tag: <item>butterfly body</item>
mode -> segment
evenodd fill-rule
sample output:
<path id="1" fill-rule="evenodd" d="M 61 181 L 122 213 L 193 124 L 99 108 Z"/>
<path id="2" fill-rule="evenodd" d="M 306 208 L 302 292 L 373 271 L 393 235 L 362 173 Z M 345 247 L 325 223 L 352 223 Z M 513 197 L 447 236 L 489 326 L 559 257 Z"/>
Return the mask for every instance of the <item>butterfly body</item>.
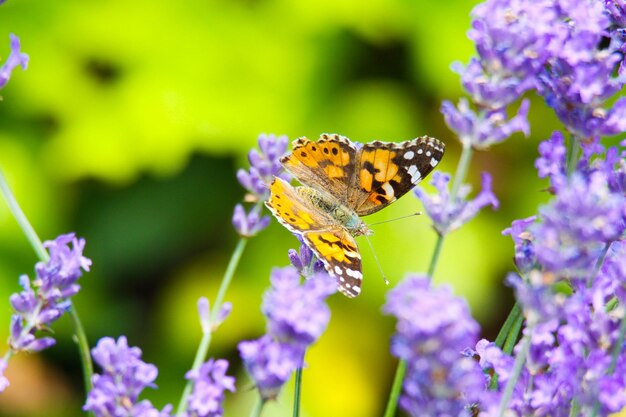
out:
<path id="1" fill-rule="evenodd" d="M 281 178 L 275 178 L 270 187 L 270 197 L 266 204 L 279 222 L 294 233 L 298 234 L 324 264 L 327 271 L 337 278 L 340 291 L 348 297 L 355 297 L 360 293 L 362 278 L 361 257 L 354 237 L 372 233 L 360 217 L 374 213 L 387 206 L 410 190 L 437 165 L 444 153 L 444 144 L 438 140 L 426 136 L 399 143 L 374 141 L 363 145 L 357 144 L 342 136 L 324 134 L 315 142 L 302 137 L 293 142 L 292 152 L 281 159 L 282 165 L 304 185 L 295 188 Z"/>

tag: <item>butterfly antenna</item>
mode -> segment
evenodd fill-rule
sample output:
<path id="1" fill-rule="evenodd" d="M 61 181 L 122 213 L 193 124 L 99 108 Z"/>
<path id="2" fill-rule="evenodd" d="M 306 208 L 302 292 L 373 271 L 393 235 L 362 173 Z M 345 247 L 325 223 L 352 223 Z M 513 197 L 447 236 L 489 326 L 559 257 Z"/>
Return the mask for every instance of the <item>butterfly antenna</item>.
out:
<path id="1" fill-rule="evenodd" d="M 420 215 L 423 213 L 421 212 L 416 212 L 414 213 L 396 218 L 382 221 L 374 223 L 368 224 L 368 226 L 372 226 L 390 222 L 394 221 L 411 217 Z"/>
<path id="2" fill-rule="evenodd" d="M 382 267 L 379 261 L 376 253 L 367 235 L 364 235 L 365 238 L 374 256 L 377 265 L 381 275 L 386 285 L 389 285 L 389 281 L 385 275 L 382 269 Z"/>

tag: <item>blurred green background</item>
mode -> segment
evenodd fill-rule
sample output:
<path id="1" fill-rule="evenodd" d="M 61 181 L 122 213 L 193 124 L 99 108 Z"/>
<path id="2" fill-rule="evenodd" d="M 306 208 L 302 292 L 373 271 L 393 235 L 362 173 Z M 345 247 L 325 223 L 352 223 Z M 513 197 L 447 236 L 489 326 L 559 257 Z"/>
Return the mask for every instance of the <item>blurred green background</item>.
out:
<path id="1" fill-rule="evenodd" d="M 86 255 L 93 260 L 93 271 L 81 277 L 82 291 L 74 300 L 93 345 L 100 337 L 126 335 L 131 345 L 141 346 L 145 360 L 159 366 L 158 390 L 147 390 L 146 396 L 159 406 L 177 402 L 201 335 L 195 301 L 203 295 L 212 299 L 238 238 L 230 224 L 233 207 L 245 195 L 235 178 L 236 169 L 247 166 L 246 154 L 261 132 L 316 138 L 323 132 L 336 132 L 362 142 L 373 140 L 400 141 L 426 134 L 445 140 L 448 151 L 439 169 L 453 172 L 459 157 L 459 143 L 443 122 L 439 109 L 442 99 L 457 100 L 462 93 L 457 75 L 448 70 L 452 60 L 467 61 L 474 51 L 466 35 L 474 1 L 421 1 L 397 0 L 293 2 L 288 0 L 124 1 L 10 1 L 0 8 L 0 56 L 8 56 L 10 32 L 18 35 L 31 59 L 28 71 L 16 70 L 0 102 L 0 164 L 22 207 L 43 240 L 72 230 L 87 239 Z M 547 197 L 533 167 L 537 144 L 559 125 L 539 99 L 532 97 L 530 139 L 518 135 L 487 152 L 475 153 L 468 182 L 478 189 L 481 170 L 492 172 L 500 210 L 485 209 L 476 219 L 447 238 L 434 280 L 454 286 L 455 293 L 466 297 L 485 337 L 494 338 L 513 301 L 502 280 L 512 268 L 512 241 L 500 233 L 512 220 L 533 214 Z M 327 334 L 308 352 L 303 391 L 303 416 L 381 416 L 396 365 L 388 350 L 394 320 L 381 314 L 386 288 L 366 243 L 360 240 L 364 260 L 364 293 L 354 301 L 338 295 L 331 298 L 332 319 Z M 272 267 L 287 265 L 287 249 L 298 246 L 295 237 L 275 222 L 250 242 L 226 298 L 234 303 L 233 313 L 214 336 L 210 355 L 231 359 L 231 373 L 237 376 L 238 392 L 226 399 L 226 416 L 248 415 L 256 394 L 238 359 L 236 342 L 259 337 L 265 329 L 260 304 Z M 65 317 L 53 327 L 58 345 L 41 354 L 15 356 L 6 372 L 12 384 L 0 398 L 0 416 L 82 416 L 83 387 L 69 320 Z M 371 239 L 392 286 L 408 273 L 426 271 L 436 237 L 426 216 L 378 225 Z M 18 290 L 17 278 L 22 273 L 33 275 L 35 255 L 2 201 L 0 205 L 0 301 L 0 340 L 7 340 L 11 310 L 7 297 Z M 422 209 L 419 201 L 410 195 L 367 220 L 372 222 L 396 218 Z M 291 415 L 291 382 L 279 400 L 266 409 L 265 416 Z"/>

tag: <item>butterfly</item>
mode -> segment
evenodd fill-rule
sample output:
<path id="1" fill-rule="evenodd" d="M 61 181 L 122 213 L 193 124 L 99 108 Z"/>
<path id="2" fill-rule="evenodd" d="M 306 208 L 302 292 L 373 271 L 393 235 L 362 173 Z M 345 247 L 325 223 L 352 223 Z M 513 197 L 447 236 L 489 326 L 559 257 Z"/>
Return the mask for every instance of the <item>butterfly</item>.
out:
<path id="1" fill-rule="evenodd" d="M 280 161 L 284 168 L 300 181 L 302 186 L 295 187 L 283 179 L 276 177 L 270 186 L 270 196 L 265 204 L 282 225 L 299 236 L 323 263 L 326 270 L 338 280 L 338 290 L 348 297 L 356 297 L 361 293 L 362 273 L 362 263 L 355 236 L 368 235 L 372 232 L 360 218 L 383 209 L 409 191 L 435 168 L 443 156 L 445 145 L 440 140 L 425 136 L 398 143 L 375 141 L 364 144 L 354 143 L 347 138 L 336 134 L 323 134 L 316 142 L 302 137 L 292 142 L 292 152 L 282 157 Z"/>

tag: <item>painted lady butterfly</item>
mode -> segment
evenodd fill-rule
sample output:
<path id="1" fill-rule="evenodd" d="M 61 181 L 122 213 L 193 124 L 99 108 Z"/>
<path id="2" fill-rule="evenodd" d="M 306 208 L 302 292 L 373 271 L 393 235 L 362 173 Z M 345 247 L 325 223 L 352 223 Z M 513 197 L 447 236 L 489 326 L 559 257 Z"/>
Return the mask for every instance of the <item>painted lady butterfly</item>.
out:
<path id="1" fill-rule="evenodd" d="M 399 143 L 375 141 L 362 145 L 351 142 L 348 138 L 334 134 L 322 134 L 317 143 L 303 137 L 293 141 L 291 153 L 281 158 L 282 165 L 304 185 L 295 188 L 282 179 L 276 177 L 270 187 L 271 195 L 266 205 L 280 222 L 293 233 L 297 233 L 323 263 L 327 271 L 337 278 L 340 291 L 348 297 L 356 297 L 361 292 L 362 272 L 361 257 L 354 237 L 372 233 L 360 217 L 377 212 L 405 194 L 430 173 L 443 157 L 445 145 L 441 141 L 426 136 Z"/>

